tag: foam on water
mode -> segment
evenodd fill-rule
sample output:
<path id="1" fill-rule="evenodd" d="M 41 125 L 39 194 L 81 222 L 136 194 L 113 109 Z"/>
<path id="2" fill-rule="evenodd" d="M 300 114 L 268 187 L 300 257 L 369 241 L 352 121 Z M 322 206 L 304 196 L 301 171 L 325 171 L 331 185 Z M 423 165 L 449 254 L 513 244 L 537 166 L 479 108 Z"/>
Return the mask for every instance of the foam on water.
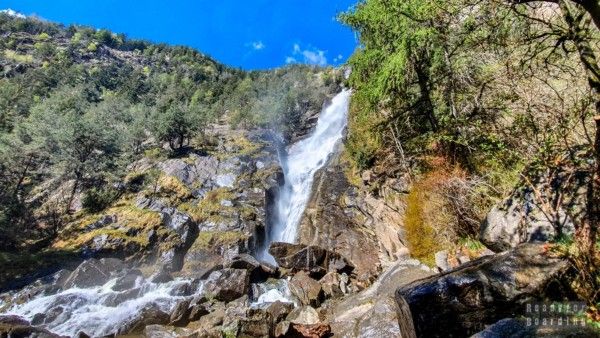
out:
<path id="1" fill-rule="evenodd" d="M 101 286 L 89 288 L 71 288 L 53 295 L 39 296 L 23 304 L 14 306 L 7 313 L 21 316 L 30 321 L 38 314 L 50 314 L 54 312 L 59 314 L 49 322 L 41 326 L 56 334 L 73 337 L 82 331 L 89 335 L 94 337 L 114 334 L 119 329 L 135 321 L 136 317 L 142 315 L 142 309 L 150 307 L 170 314 L 177 302 L 187 297 L 178 295 L 178 291 L 183 287 L 189 287 L 192 295 L 201 293 L 202 285 L 193 285 L 191 281 L 179 279 L 166 283 L 152 283 L 139 277 L 134 288 L 119 292 L 112 289 L 117 279 L 113 279 Z M 132 299 L 124 301 L 119 304 L 114 304 L 114 296 L 139 288 L 139 294 Z"/>

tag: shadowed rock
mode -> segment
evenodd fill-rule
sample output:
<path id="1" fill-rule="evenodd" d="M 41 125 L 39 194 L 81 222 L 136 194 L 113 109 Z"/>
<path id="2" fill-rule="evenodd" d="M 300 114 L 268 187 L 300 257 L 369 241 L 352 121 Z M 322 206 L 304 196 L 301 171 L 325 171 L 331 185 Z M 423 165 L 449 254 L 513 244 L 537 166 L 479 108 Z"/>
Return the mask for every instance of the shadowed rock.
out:
<path id="1" fill-rule="evenodd" d="M 543 297 L 547 286 L 568 268 L 568 261 L 555 257 L 548 253 L 546 246 L 539 244 L 524 244 L 511 251 L 478 259 L 446 273 L 419 280 L 401 288 L 396 291 L 396 299 L 400 306 L 405 304 L 409 307 L 418 336 L 431 337 L 461 337 L 478 332 L 484 324 L 490 324 L 500 319 L 523 312 L 523 302 Z"/>
<path id="2" fill-rule="evenodd" d="M 346 272 L 351 272 L 354 268 L 345 258 L 338 254 L 317 246 L 308 246 L 300 244 L 294 244 L 278 242 L 273 242 L 269 248 L 269 252 L 275 259 L 279 266 L 294 271 L 307 271 L 312 275 L 322 277 L 327 271 Z"/>

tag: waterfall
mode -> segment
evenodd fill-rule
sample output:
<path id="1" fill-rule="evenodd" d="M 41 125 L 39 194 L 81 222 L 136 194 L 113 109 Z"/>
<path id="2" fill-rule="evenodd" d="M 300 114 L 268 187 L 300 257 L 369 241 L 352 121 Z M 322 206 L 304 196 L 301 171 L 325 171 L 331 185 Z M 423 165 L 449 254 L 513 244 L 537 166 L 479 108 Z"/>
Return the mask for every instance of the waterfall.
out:
<path id="1" fill-rule="evenodd" d="M 280 161 L 284 174 L 284 184 L 276 197 L 273 214 L 270 221 L 269 231 L 263 251 L 260 255 L 263 260 L 274 263 L 273 258 L 267 253 L 270 242 L 285 242 L 292 243 L 296 241 L 298 233 L 298 226 L 310 196 L 314 176 L 316 172 L 324 166 L 341 138 L 346 127 L 350 94 L 350 90 L 344 89 L 341 93 L 337 94 L 319 116 L 316 128 L 310 136 L 292 145 L 287 151 L 280 154 Z"/>

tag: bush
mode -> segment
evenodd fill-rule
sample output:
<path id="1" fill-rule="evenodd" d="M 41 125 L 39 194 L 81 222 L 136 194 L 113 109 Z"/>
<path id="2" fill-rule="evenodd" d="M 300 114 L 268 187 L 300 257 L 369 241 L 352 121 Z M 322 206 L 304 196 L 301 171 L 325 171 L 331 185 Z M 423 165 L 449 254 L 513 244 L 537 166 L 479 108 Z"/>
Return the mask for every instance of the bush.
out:
<path id="1" fill-rule="evenodd" d="M 116 200 L 118 193 L 112 189 L 104 189 L 92 188 L 84 193 L 82 201 L 82 205 L 84 209 L 91 213 L 99 212 L 105 209 L 113 203 Z"/>

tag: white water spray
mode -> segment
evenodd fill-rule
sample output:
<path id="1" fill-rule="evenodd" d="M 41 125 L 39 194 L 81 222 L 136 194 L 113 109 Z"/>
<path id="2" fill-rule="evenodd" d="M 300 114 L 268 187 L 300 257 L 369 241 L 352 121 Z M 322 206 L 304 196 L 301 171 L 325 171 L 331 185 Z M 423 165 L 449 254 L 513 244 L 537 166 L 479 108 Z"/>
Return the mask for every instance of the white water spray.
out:
<path id="1" fill-rule="evenodd" d="M 116 279 L 112 279 L 102 286 L 86 288 L 70 288 L 56 294 L 39 296 L 23 304 L 16 305 L 7 311 L 9 315 L 17 315 L 31 321 L 41 314 L 45 315 L 45 323 L 40 326 L 56 334 L 72 337 L 82 332 L 94 337 L 99 337 L 116 334 L 120 328 L 132 323 L 143 314 L 143 309 L 152 308 L 169 315 L 179 300 L 189 298 L 202 293 L 202 285 L 194 285 L 191 280 L 179 279 L 165 283 L 152 283 L 140 276 L 132 289 L 113 291 Z M 186 296 L 179 295 L 181 289 L 188 289 L 190 293 Z"/>
<path id="2" fill-rule="evenodd" d="M 285 182 L 277 197 L 272 225 L 268 238 L 268 242 L 264 250 L 263 259 L 273 262 L 273 258 L 267 253 L 269 242 L 285 242 L 292 243 L 296 241 L 298 233 L 298 226 L 310 196 L 313 180 L 315 173 L 325 165 L 329 157 L 333 153 L 338 142 L 343 137 L 343 132 L 347 124 L 348 109 L 351 92 L 345 89 L 333 98 L 331 104 L 323 110 L 318 119 L 316 129 L 309 137 L 292 145 L 286 153 L 279 157 L 284 173 Z"/>

